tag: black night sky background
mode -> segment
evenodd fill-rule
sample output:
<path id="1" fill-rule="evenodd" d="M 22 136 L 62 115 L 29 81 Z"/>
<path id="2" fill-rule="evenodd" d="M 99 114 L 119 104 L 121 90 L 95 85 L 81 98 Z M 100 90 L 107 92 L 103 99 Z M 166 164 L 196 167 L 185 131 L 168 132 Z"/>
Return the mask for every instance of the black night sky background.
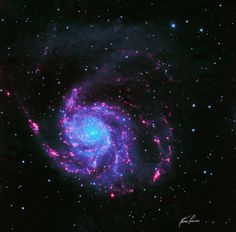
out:
<path id="1" fill-rule="evenodd" d="M 235 173 L 236 135 L 236 87 L 235 72 L 236 53 L 235 46 L 236 6 L 233 1 L 213 0 L 188 1 L 184 0 L 133 1 L 51 0 L 46 1 L 0 0 L 0 232 L 16 231 L 23 232 L 45 232 L 140 231 L 157 232 L 180 231 L 236 231 L 236 213 L 235 200 L 236 190 Z M 107 63 L 109 52 L 136 46 L 142 50 L 147 50 L 159 55 L 160 59 L 168 65 L 168 76 L 171 81 L 162 81 L 164 74 L 160 74 L 160 80 L 151 82 L 151 99 L 160 99 L 167 102 L 171 113 L 169 122 L 174 129 L 173 138 L 173 159 L 165 177 L 161 178 L 159 183 L 152 185 L 143 182 L 133 193 L 112 198 L 108 195 L 98 193 L 93 187 L 83 186 L 56 166 L 43 150 L 39 139 L 29 127 L 28 118 L 32 118 L 45 128 L 57 119 L 57 109 L 62 105 L 62 98 L 71 88 L 95 73 L 94 67 L 100 63 Z M 178 225 L 182 218 L 193 214 L 201 222 Z M 121 70 L 129 74 L 140 68 L 139 62 L 134 61 Z M 51 135 L 58 132 L 45 130 L 47 141 L 53 140 Z M 150 100 L 140 97 L 139 105 Z M 118 28 L 118 33 L 112 33 L 114 28 Z M 148 69 L 148 64 L 143 64 L 143 69 Z M 101 91 L 98 85 L 97 94 Z M 114 99 L 117 93 L 112 92 Z M 148 142 L 142 145 L 148 147 Z M 152 110 L 157 111 L 153 105 Z"/>

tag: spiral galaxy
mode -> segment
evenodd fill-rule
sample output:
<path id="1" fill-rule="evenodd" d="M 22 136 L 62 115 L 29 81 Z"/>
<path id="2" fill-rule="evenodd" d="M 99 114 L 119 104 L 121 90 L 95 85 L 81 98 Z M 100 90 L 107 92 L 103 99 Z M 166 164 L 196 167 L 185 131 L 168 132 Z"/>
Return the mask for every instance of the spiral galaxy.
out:
<path id="1" fill-rule="evenodd" d="M 84 79 L 73 85 L 70 90 L 66 91 L 52 124 L 47 125 L 47 133 L 40 130 L 42 126 L 30 117 L 28 122 L 31 128 L 40 139 L 44 150 L 58 167 L 66 173 L 102 192 L 107 193 L 112 197 L 123 194 L 133 192 L 141 185 L 158 183 L 160 178 L 167 172 L 171 163 L 173 136 L 173 129 L 168 121 L 172 113 L 164 98 L 163 90 L 166 82 L 170 81 L 167 71 L 168 67 L 158 56 L 157 52 L 150 52 L 143 48 L 135 49 L 118 48 L 110 53 L 108 57 L 104 58 L 101 65 L 90 74 L 86 75 Z M 160 86 L 158 97 L 156 93 L 152 86 Z M 44 56 L 47 56 L 48 48 Z"/>
<path id="2" fill-rule="evenodd" d="M 131 158 L 134 145 L 132 141 L 132 134 L 133 136 L 131 120 L 129 114 L 119 107 L 110 105 L 104 102 L 96 102 L 92 104 L 83 104 L 80 100 L 80 89 L 74 88 L 69 96 L 65 101 L 64 107 L 61 111 L 61 118 L 60 122 L 64 137 L 63 143 L 68 146 L 68 151 L 62 156 L 57 156 L 64 170 L 68 172 L 73 173 L 93 179 L 95 185 L 100 186 L 106 184 L 110 190 L 114 190 L 115 186 L 111 183 L 115 183 L 118 185 L 122 180 L 127 172 L 131 173 L 134 165 Z"/>

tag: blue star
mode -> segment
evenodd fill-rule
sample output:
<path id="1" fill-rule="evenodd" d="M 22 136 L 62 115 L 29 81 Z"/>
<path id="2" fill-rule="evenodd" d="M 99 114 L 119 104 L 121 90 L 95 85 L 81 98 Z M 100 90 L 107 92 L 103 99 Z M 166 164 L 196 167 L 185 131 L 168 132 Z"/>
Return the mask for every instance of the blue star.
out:
<path id="1" fill-rule="evenodd" d="M 176 23 L 171 23 L 171 28 L 175 29 L 176 27 Z"/>

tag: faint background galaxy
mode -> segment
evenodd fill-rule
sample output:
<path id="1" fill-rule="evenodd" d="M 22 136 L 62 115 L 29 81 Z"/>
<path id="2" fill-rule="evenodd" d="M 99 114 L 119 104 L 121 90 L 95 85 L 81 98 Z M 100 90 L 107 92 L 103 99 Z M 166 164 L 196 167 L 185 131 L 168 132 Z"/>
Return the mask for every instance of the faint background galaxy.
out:
<path id="1" fill-rule="evenodd" d="M 230 2 L 210 1 L 191 2 L 187 1 L 101 1 L 97 2 L 91 1 L 2 1 L 0 5 L 0 127 L 0 219 L 2 231 L 179 231 L 234 231 L 235 215 L 233 211 L 233 197 L 235 193 L 235 183 L 233 173 L 235 126 L 235 51 L 233 43 L 235 22 L 233 17 L 234 7 Z M 200 222 L 178 227 L 181 218 L 195 214 Z"/>

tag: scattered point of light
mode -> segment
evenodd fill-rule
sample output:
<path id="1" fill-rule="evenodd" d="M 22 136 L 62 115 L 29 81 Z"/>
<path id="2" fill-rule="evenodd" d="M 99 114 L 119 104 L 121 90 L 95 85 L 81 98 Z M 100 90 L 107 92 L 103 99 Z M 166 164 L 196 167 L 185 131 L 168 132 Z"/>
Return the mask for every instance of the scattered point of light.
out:
<path id="1" fill-rule="evenodd" d="M 192 130 L 192 132 L 195 132 L 196 131 L 194 127 Z"/>
<path id="2" fill-rule="evenodd" d="M 111 193 L 110 196 L 111 199 L 114 199 L 115 198 L 115 194 L 113 193 Z"/>
<path id="3" fill-rule="evenodd" d="M 51 182 L 51 179 L 46 180 L 49 182 Z"/>
<path id="4" fill-rule="evenodd" d="M 211 109 L 213 107 L 210 105 L 208 105 L 208 109 Z"/>
<path id="5" fill-rule="evenodd" d="M 203 173 L 206 174 L 207 174 L 207 171 L 204 170 Z"/>
<path id="6" fill-rule="evenodd" d="M 186 23 L 189 23 L 189 20 L 185 20 Z"/>
<path id="7" fill-rule="evenodd" d="M 171 28 L 174 28 L 172 29 L 176 28 L 176 23 L 171 23 Z"/>
<path id="8" fill-rule="evenodd" d="M 195 108 L 196 106 L 195 102 L 194 104 L 193 102 L 192 107 Z"/>
<path id="9" fill-rule="evenodd" d="M 203 28 L 200 28 L 199 31 L 202 32 L 204 31 Z"/>
<path id="10" fill-rule="evenodd" d="M 24 210 L 26 208 L 23 206 L 22 205 L 21 210 Z"/>

